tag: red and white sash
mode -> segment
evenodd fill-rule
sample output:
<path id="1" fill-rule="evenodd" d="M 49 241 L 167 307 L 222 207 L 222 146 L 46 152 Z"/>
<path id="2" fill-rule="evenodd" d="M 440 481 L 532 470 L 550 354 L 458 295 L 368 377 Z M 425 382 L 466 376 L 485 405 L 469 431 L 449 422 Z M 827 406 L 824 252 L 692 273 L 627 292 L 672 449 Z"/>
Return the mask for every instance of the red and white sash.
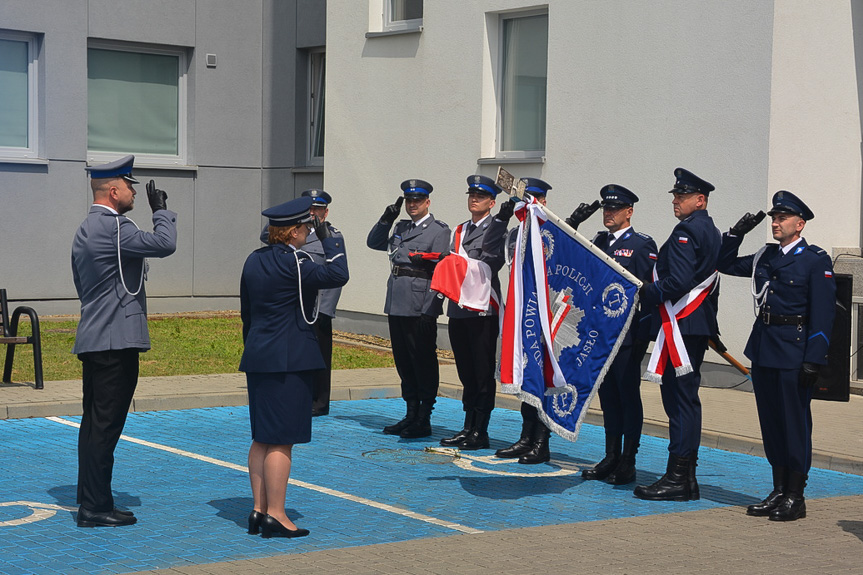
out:
<path id="1" fill-rule="evenodd" d="M 681 376 L 692 372 L 693 368 L 684 344 L 678 322 L 689 315 L 698 308 L 710 292 L 718 276 L 718 270 L 711 275 L 672 305 L 670 299 L 662 302 L 659 309 L 662 322 L 662 326 L 657 336 L 644 379 L 660 383 L 667 363 L 670 359 L 676 375 Z M 654 282 L 659 280 L 655 265 L 653 275 Z"/>

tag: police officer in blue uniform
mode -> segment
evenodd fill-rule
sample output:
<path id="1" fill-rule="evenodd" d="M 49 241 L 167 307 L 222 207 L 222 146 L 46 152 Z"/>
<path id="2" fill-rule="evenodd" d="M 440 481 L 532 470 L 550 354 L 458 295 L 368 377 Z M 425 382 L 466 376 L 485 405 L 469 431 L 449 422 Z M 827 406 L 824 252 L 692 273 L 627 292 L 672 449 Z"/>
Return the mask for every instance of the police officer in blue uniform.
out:
<path id="1" fill-rule="evenodd" d="M 74 284 L 81 303 L 81 315 L 72 352 L 77 354 L 83 366 L 83 408 L 78 443 L 78 478 L 77 501 L 80 505 L 76 523 L 82 527 L 131 525 L 137 521 L 131 512 L 115 509 L 111 488 L 115 448 L 122 432 L 137 383 L 140 353 L 150 348 L 146 312 L 147 308 L 144 284 L 148 257 L 167 257 L 176 250 L 176 213 L 166 209 L 167 193 L 156 188 L 152 179 L 146 187 L 148 200 L 153 213 L 153 232 L 145 232 L 123 214 L 133 209 L 136 193 L 132 185 L 139 183 L 132 175 L 134 156 L 130 155 L 113 162 L 89 168 L 93 201 L 87 217 L 77 231 L 72 246 L 72 268 Z"/>
<path id="2" fill-rule="evenodd" d="M 665 474 L 651 486 L 637 486 L 633 494 L 641 499 L 686 501 L 698 499 L 700 495 L 695 472 L 701 433 L 701 406 L 698 392 L 701 379 L 700 370 L 709 337 L 718 333 L 716 316 L 717 312 L 718 282 L 716 277 L 706 289 L 707 294 L 686 316 L 676 319 L 691 366 L 680 373 L 669 363 L 661 378 L 661 394 L 664 408 L 669 420 L 669 458 Z M 653 334 L 659 333 L 661 321 L 660 307 L 665 301 L 674 304 L 711 279 L 716 272 L 721 236 L 708 212 L 708 197 L 714 186 L 686 169 L 676 168 L 675 173 L 676 181 L 671 191 L 674 215 L 680 221 L 660 249 L 656 266 L 657 280 L 644 286 L 641 295 L 642 305 L 654 308 Z M 672 346 L 674 341 L 668 337 L 665 345 Z"/>
<path id="3" fill-rule="evenodd" d="M 499 315 L 492 306 L 487 312 L 477 312 L 460 307 L 456 302 L 449 301 L 447 306 L 448 332 L 459 378 L 463 386 L 462 402 L 465 415 L 465 422 L 462 430 L 453 436 L 441 440 L 442 445 L 467 450 L 477 450 L 489 447 L 488 425 L 495 402 L 496 389 L 495 370 L 496 343 L 499 333 Z M 485 262 L 491 270 L 491 290 L 499 302 L 501 291 L 498 273 L 505 261 L 502 243 L 493 253 L 483 250 L 483 239 L 492 221 L 491 212 L 497 196 L 502 190 L 491 178 L 480 175 L 472 175 L 467 178 L 468 209 L 472 217 L 458 227 L 449 248 L 452 253 L 458 250 L 469 258 Z"/>
<path id="4" fill-rule="evenodd" d="M 550 460 L 549 442 L 550 438 L 550 431 L 540 419 L 537 409 L 522 401 L 520 408 L 522 427 L 519 439 L 512 445 L 496 450 L 495 455 L 502 458 L 518 458 L 519 464 L 540 464 Z M 517 228 L 506 231 L 507 225 L 513 214 L 516 197 L 503 203 L 497 215 L 493 218 L 485 235 L 483 250 L 489 253 L 496 253 L 500 242 L 505 242 L 506 250 L 506 260 L 511 261 L 516 253 Z M 534 198 L 542 205 L 546 205 L 548 192 L 552 189 L 551 185 L 539 178 L 528 177 L 520 179 L 525 183 L 525 194 Z"/>
<path id="5" fill-rule="evenodd" d="M 329 226 L 310 215 L 313 198 L 305 196 L 268 209 L 261 214 L 269 220 L 269 245 L 251 253 L 244 264 L 240 286 L 240 302 L 244 347 L 239 369 L 246 373 L 252 441 L 248 456 L 250 481 L 254 498 L 254 508 L 249 517 L 249 533 L 256 533 L 260 530 L 263 537 L 300 537 L 308 534 L 308 530 L 297 528 L 285 513 L 286 488 L 291 468 L 293 445 L 311 441 L 312 398 L 315 372 L 324 368 L 325 364 L 313 330 L 317 312 L 315 304 L 318 290 L 344 286 L 349 276 L 342 238 L 329 236 Z M 320 265 L 302 250 L 313 226 L 327 260 Z"/>
<path id="6" fill-rule="evenodd" d="M 599 389 L 605 433 L 606 455 L 594 468 L 583 470 L 582 475 L 587 480 L 605 480 L 614 486 L 634 482 L 636 473 L 635 460 L 639 445 L 643 421 L 643 408 L 640 393 L 641 363 L 651 338 L 652 310 L 643 306 L 634 317 L 615 358 Z M 643 282 L 650 283 L 658 247 L 650 236 L 634 230 L 631 224 L 634 206 L 638 199 L 637 195 L 621 185 L 611 184 L 600 189 L 603 223 L 607 230 L 596 234 L 592 241 L 595 245 Z"/>
<path id="7" fill-rule="evenodd" d="M 437 318 L 440 312 L 440 305 L 434 293 L 429 290 L 435 263 L 435 254 L 448 254 L 450 230 L 446 223 L 435 219 L 429 210 L 432 185 L 424 180 L 412 179 L 402 182 L 403 196 L 387 207 L 379 220 L 368 233 L 367 242 L 368 248 L 388 252 L 391 268 L 387 283 L 387 291 L 384 311 L 387 315 L 394 360 L 401 382 L 402 397 L 406 403 L 406 416 L 398 422 L 385 427 L 383 432 L 406 438 L 426 437 L 431 435 L 430 416 L 435 403 L 439 384 L 439 368 L 436 350 Z M 393 226 L 400 213 L 403 202 L 409 218 L 400 220 Z"/>
<path id="8" fill-rule="evenodd" d="M 811 443 L 812 421 L 810 406 L 813 387 L 817 380 L 820 366 L 825 365 L 835 312 L 835 285 L 831 260 L 825 250 L 809 244 L 801 236 L 805 224 L 815 216 L 801 199 L 788 191 L 779 191 L 773 197 L 770 211 L 772 235 L 779 244 L 767 244 L 755 254 L 738 258 L 738 251 L 744 236 L 764 218 L 763 211 L 754 216 L 748 213 L 723 236 L 718 268 L 722 273 L 751 278 L 757 316 L 744 352 L 752 362 L 751 373 L 766 457 L 772 468 L 773 490 L 763 501 L 747 508 L 747 515 L 766 516 L 775 521 L 792 521 L 806 516 L 804 489 L 811 464 Z"/>

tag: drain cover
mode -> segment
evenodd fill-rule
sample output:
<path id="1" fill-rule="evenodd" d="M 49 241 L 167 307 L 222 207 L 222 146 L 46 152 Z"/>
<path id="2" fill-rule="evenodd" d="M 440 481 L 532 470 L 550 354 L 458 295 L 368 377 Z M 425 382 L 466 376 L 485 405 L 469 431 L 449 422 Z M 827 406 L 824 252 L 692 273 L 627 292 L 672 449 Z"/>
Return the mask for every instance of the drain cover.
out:
<path id="1" fill-rule="evenodd" d="M 367 458 L 382 461 L 389 461 L 411 465 L 422 464 L 448 464 L 452 462 L 453 456 L 421 450 L 409 449 L 378 449 L 372 451 L 364 452 L 362 455 Z"/>

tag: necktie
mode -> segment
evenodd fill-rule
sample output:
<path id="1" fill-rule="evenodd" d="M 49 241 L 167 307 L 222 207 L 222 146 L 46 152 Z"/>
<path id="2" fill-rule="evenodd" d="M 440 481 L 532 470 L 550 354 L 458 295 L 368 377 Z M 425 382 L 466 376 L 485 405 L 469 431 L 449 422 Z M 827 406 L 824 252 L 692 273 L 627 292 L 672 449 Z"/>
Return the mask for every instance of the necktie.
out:
<path id="1" fill-rule="evenodd" d="M 476 229 L 476 225 L 472 222 L 468 224 L 467 230 L 467 234 L 469 234 L 473 232 Z"/>

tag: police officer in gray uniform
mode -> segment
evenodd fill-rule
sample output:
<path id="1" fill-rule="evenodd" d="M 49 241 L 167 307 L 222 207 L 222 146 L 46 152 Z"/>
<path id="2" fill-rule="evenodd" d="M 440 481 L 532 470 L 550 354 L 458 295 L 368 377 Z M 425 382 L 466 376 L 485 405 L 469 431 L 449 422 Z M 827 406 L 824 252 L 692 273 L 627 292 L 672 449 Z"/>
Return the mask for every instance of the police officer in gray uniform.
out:
<path id="1" fill-rule="evenodd" d="M 313 326 L 327 368 L 316 372 L 312 411 L 313 416 L 328 415 L 331 387 L 331 380 L 333 337 L 333 331 L 332 324 L 342 287 L 318 290 L 318 317 Z M 310 189 L 302 192 L 301 196 L 312 198 L 311 214 L 327 225 L 331 237 L 338 238 L 344 246 L 343 236 L 327 219 L 332 197 L 327 192 L 317 189 Z M 320 240 L 313 230 L 302 249 L 309 254 L 316 263 L 322 264 L 326 262 L 326 257 Z"/>
<path id="2" fill-rule="evenodd" d="M 387 207 L 378 222 L 372 227 L 367 238 L 367 246 L 374 250 L 387 251 L 391 265 L 384 311 L 387 315 L 394 359 L 401 382 L 402 396 L 406 403 L 406 415 L 401 421 L 383 428 L 384 433 L 410 438 L 431 436 L 430 416 L 436 399 L 439 382 L 439 370 L 436 350 L 437 320 L 440 310 L 439 301 L 429 288 L 437 257 L 448 252 L 450 237 L 449 227 L 429 213 L 431 184 L 418 178 L 402 182 L 403 197 Z M 393 226 L 401 210 L 402 203 L 406 203 L 406 209 L 409 219 L 402 219 Z"/>
<path id="3" fill-rule="evenodd" d="M 74 284 L 81 303 L 81 315 L 72 352 L 77 354 L 83 365 L 83 411 L 79 432 L 78 455 L 79 465 L 77 499 L 80 505 L 76 523 L 82 527 L 131 525 L 137 521 L 131 512 L 115 509 L 111 488 L 115 447 L 122 432 L 138 379 L 139 353 L 150 348 L 146 314 L 146 295 L 143 282 L 146 274 L 146 257 L 167 257 L 176 250 L 176 213 L 166 210 L 167 193 L 156 188 L 152 179 L 146 187 L 149 204 L 153 212 L 154 232 L 145 232 L 123 214 L 133 209 L 136 193 L 132 185 L 139 182 L 131 176 L 134 157 L 130 155 L 111 163 L 89 168 L 94 202 L 87 217 L 78 229 L 72 244 L 72 267 Z"/>

